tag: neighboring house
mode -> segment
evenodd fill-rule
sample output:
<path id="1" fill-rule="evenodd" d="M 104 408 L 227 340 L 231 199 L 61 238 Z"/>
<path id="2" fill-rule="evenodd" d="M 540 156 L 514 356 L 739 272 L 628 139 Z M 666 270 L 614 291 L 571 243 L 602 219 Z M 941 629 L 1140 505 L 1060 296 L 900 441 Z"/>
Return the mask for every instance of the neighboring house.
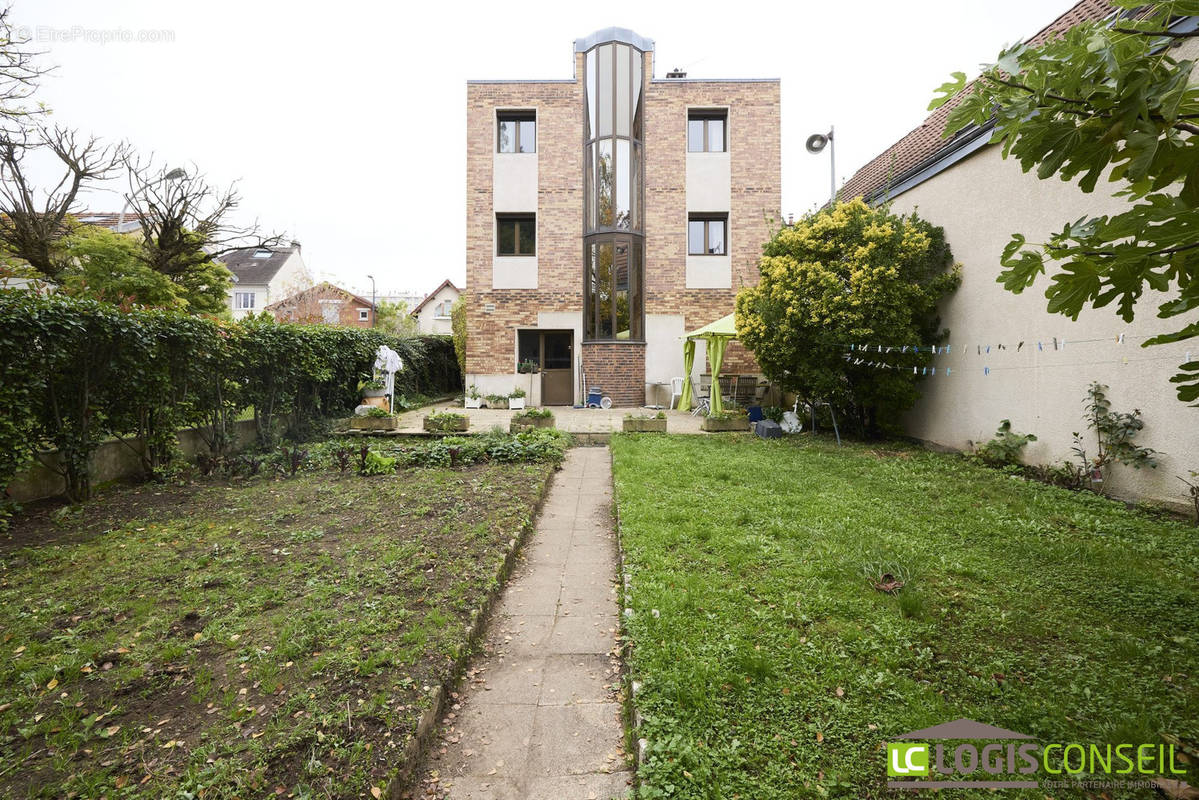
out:
<path id="1" fill-rule="evenodd" d="M 447 335 L 451 333 L 451 310 L 461 291 L 448 279 L 411 309 L 411 315 L 416 318 L 418 331 L 423 334 L 443 334 Z"/>
<path id="2" fill-rule="evenodd" d="M 294 241 L 288 246 L 242 248 L 228 253 L 219 259 L 232 272 L 234 279 L 229 298 L 230 307 L 235 320 L 252 313 L 258 313 L 269 305 L 296 293 L 311 282 L 311 276 L 302 258 L 300 243 Z"/>
<path id="3" fill-rule="evenodd" d="M 575 42 L 572 79 L 467 82 L 467 386 L 504 394 L 521 385 L 537 405 L 581 402 L 583 379 L 624 407 L 668 400 L 670 378 L 683 374 L 682 335 L 733 312 L 735 291 L 758 280 L 757 263 L 772 220 L 780 219 L 780 86 L 778 80 L 708 80 L 653 77 L 654 42 L 626 29 L 610 28 Z M 734 344 L 727 353 L 724 372 L 758 372 L 747 352 Z M 515 371 L 522 360 L 536 361 L 542 370 L 534 380 Z M 702 347 L 694 371 L 704 371 Z"/>
<path id="4" fill-rule="evenodd" d="M 936 357 L 940 374 L 921 383 L 922 398 L 907 418 L 908 432 L 923 440 L 961 451 L 992 437 L 1001 419 L 1010 419 L 1014 430 L 1037 435 L 1023 455 L 1028 463 L 1059 462 L 1072 456 L 1073 431 L 1083 432 L 1089 453 L 1095 455 L 1094 435 L 1085 428 L 1083 399 L 1091 381 L 1108 384 L 1114 410 L 1143 412 L 1145 425 L 1135 442 L 1163 451 L 1158 469 L 1116 469 L 1112 483 L 1119 494 L 1177 501 L 1183 487 L 1176 477 L 1199 467 L 1199 411 L 1178 401 L 1169 379 L 1179 364 L 1199 354 L 1199 340 L 1143 349 L 1138 346 L 1151 336 L 1178 328 L 1178 320 L 1159 320 L 1156 309 L 1165 297 L 1149 290 L 1137 306 L 1135 323 L 1125 324 L 1111 307 L 1085 310 L 1076 322 L 1046 311 L 1045 278 L 1019 296 L 1007 291 L 995 280 L 1002 268 L 998 260 L 1012 233 L 1019 232 L 1036 242 L 1080 217 L 1115 213 L 1126 207 L 1125 200 L 1109 197 L 1116 185 L 1100 181 L 1095 192 L 1085 195 L 1074 182 L 1037 179 L 1035 172 L 1024 173 L 1016 159 L 1002 160 L 1000 146 L 989 144 L 990 127 L 968 129 L 945 141 L 941 135 L 953 101 L 862 168 L 843 186 L 842 197 L 864 196 L 870 203 L 889 201 L 895 213 L 917 212 L 931 223 L 943 227 L 954 256 L 962 264 L 963 284 L 941 307 L 942 323 L 950 332 L 951 355 Z M 1095 0 L 1081 1 L 1030 40 L 1034 45 L 1083 21 L 1107 18 L 1112 7 Z M 1199 40 L 1189 38 L 1173 55 L 1179 59 L 1199 57 Z M 1194 17 L 1178 23 L 1194 30 Z"/>
<path id="5" fill-rule="evenodd" d="M 369 328 L 374 326 L 374 314 L 370 301 L 328 282 L 323 282 L 266 306 L 265 310 L 280 321 L 334 325 Z"/>

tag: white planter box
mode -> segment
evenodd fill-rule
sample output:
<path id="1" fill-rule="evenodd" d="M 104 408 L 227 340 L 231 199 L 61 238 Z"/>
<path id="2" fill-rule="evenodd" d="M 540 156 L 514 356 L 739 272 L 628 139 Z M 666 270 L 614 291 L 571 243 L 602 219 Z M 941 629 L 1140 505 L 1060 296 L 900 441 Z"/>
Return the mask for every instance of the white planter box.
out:
<path id="1" fill-rule="evenodd" d="M 464 407 L 468 409 L 481 409 L 483 397 L 473 398 L 467 396 L 464 400 Z"/>
<path id="2" fill-rule="evenodd" d="M 526 406 L 526 398 L 518 398 L 510 397 L 508 400 L 508 408 L 514 410 L 523 410 Z"/>

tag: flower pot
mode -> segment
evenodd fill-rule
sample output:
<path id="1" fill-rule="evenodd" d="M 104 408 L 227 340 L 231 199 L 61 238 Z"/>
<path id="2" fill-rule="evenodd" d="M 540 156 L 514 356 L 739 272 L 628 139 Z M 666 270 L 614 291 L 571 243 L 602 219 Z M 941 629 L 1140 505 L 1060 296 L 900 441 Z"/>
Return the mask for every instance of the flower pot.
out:
<path id="1" fill-rule="evenodd" d="M 482 407 L 483 397 L 473 397 L 466 396 L 464 399 L 464 407 L 468 409 L 479 409 Z"/>
<path id="2" fill-rule="evenodd" d="M 369 416 L 355 416 L 350 419 L 350 428 L 360 430 L 390 430 L 398 428 L 398 419 L 394 416 L 383 417 Z"/>
<path id="3" fill-rule="evenodd" d="M 532 418 L 527 417 L 519 418 L 513 418 L 510 422 L 509 430 L 513 433 L 534 428 L 553 428 L 555 424 L 555 420 L 553 416 L 541 418 L 542 417 Z"/>
<path id="4" fill-rule="evenodd" d="M 370 388 L 364 388 L 362 392 L 363 398 L 377 398 L 386 396 L 386 388 L 380 388 L 376 389 Z"/>
<path id="5" fill-rule="evenodd" d="M 523 410 L 526 406 L 526 398 L 522 397 L 508 397 L 508 407 L 512 410 Z"/>
<path id="6" fill-rule="evenodd" d="M 386 396 L 364 396 L 362 399 L 362 405 L 366 405 L 380 408 L 386 411 L 391 411 L 388 407 L 388 400 Z"/>
<path id="7" fill-rule="evenodd" d="M 469 418 L 456 419 L 445 422 L 440 421 L 432 422 L 429 417 L 425 417 L 423 421 L 423 430 L 430 432 L 464 432 L 468 430 L 469 426 Z"/>
<path id="8" fill-rule="evenodd" d="M 667 433 L 667 419 L 663 418 L 651 418 L 647 419 L 637 418 L 624 418 L 621 429 L 625 432 L 652 432 Z"/>
<path id="9" fill-rule="evenodd" d="M 749 431 L 749 424 L 747 418 L 743 416 L 739 416 L 729 419 L 722 419 L 710 417 L 705 417 L 701 425 L 702 431 L 711 432 Z"/>

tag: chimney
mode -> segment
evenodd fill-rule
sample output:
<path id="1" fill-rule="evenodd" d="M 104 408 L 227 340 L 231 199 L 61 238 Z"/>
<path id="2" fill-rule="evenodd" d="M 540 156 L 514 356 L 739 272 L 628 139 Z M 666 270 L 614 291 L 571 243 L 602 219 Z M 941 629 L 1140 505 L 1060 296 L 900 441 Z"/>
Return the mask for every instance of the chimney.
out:
<path id="1" fill-rule="evenodd" d="M 301 243 L 297 240 L 291 240 L 290 246 L 294 248 L 298 251 L 301 251 Z"/>
<path id="2" fill-rule="evenodd" d="M 676 67 L 676 68 L 667 72 L 666 77 L 668 79 L 683 79 L 687 77 L 687 72 Z"/>

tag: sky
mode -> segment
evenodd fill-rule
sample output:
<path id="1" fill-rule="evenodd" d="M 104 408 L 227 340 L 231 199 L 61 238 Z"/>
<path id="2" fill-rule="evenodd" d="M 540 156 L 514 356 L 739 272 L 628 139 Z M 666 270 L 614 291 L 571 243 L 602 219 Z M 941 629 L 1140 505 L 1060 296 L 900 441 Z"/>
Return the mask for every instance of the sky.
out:
<path id="1" fill-rule="evenodd" d="M 803 141 L 835 125 L 837 184 L 922 121 L 933 92 L 956 69 L 973 75 L 1005 45 L 1029 37 L 1073 4 L 1067 0 L 913 0 L 767 4 L 715 2 L 523 2 L 518 4 L 338 2 L 223 0 L 189 3 L 159 0 L 12 0 L 14 25 L 25 27 L 52 71 L 38 95 L 52 109 L 54 122 L 113 140 L 125 140 L 164 165 L 197 167 L 219 186 L 236 180 L 243 200 L 237 216 L 302 242 L 305 261 L 318 277 L 367 291 L 372 273 L 380 290 L 431 290 L 448 277 L 461 287 L 465 274 L 465 82 L 469 79 L 570 79 L 573 40 L 613 24 L 656 40 L 655 77 L 677 66 L 694 78 L 781 78 L 783 214 L 803 214 L 829 196 L 829 154 L 809 155 Z M 83 199 L 90 210 L 120 210 L 122 183 Z"/>

